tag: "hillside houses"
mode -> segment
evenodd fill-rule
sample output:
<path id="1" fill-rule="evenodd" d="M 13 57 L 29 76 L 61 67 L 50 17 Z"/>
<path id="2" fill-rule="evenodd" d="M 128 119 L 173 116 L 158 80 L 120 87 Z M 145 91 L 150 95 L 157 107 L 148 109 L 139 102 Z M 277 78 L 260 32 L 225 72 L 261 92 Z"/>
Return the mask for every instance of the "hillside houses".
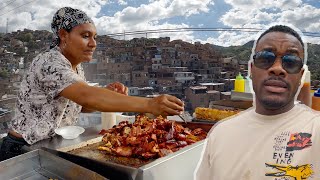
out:
<path id="1" fill-rule="evenodd" d="M 151 96 L 155 94 L 164 93 L 171 94 L 178 97 L 191 104 L 189 110 L 193 110 L 197 106 L 207 106 L 211 100 L 219 100 L 223 97 L 229 98 L 219 94 L 230 91 L 233 87 L 233 80 L 240 69 L 244 74 L 246 71 L 246 66 L 240 63 L 241 61 L 234 57 L 223 58 L 219 51 L 211 44 L 203 44 L 196 42 L 193 44 L 179 40 L 170 41 L 170 37 L 154 38 L 136 38 L 129 40 L 118 40 L 105 36 L 97 36 L 97 47 L 92 61 L 87 63 L 82 64 L 88 81 L 99 83 L 102 87 L 112 82 L 119 81 L 131 88 L 131 94 L 139 96 Z M 1 35 L 0 54 L 0 64 L 11 74 L 17 69 L 25 69 L 29 67 L 29 64 L 38 53 L 49 48 L 52 38 L 52 33 L 45 31 L 34 31 L 26 30 Z M 14 81 L 21 81 L 21 78 L 15 78 Z M 19 66 L 19 61 L 21 64 L 21 57 L 24 64 Z M 196 90 L 206 88 L 206 91 Z"/>

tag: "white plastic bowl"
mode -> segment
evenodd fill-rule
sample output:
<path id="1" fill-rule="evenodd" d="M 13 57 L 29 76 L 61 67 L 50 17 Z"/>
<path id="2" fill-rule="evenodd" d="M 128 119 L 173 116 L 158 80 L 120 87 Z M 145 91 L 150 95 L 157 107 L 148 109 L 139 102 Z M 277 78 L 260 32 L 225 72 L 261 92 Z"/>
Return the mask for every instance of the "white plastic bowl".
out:
<path id="1" fill-rule="evenodd" d="M 62 127 L 55 129 L 55 133 L 62 136 L 65 139 L 74 139 L 76 138 L 85 131 L 85 129 L 79 126 L 65 126 L 63 127 Z"/>

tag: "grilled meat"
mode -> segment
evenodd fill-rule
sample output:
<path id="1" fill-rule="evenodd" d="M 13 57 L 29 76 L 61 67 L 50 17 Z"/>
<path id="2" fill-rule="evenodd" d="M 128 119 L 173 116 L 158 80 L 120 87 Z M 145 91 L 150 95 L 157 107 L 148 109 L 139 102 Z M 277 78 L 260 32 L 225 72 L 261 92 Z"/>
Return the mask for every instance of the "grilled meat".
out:
<path id="1" fill-rule="evenodd" d="M 203 129 L 199 128 L 192 130 L 186 128 L 181 125 L 174 122 L 175 121 L 170 121 L 160 116 L 155 119 L 150 119 L 145 116 L 139 115 L 134 123 L 130 124 L 127 120 L 120 123 L 112 128 L 107 130 L 101 131 L 104 135 L 102 141 L 105 142 L 105 145 L 98 148 L 99 150 L 104 151 L 110 154 L 127 157 L 136 157 L 144 159 L 149 159 L 161 157 L 165 156 L 170 153 L 177 151 L 182 148 L 188 145 L 206 138 L 207 133 Z"/>

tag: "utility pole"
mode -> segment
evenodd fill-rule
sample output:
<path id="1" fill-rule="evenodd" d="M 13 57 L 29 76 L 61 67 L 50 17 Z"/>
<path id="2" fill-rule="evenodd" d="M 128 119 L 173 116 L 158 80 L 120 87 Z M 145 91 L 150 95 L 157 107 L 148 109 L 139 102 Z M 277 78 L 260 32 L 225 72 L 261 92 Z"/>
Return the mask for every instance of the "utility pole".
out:
<path id="1" fill-rule="evenodd" d="M 125 40 L 125 29 L 123 32 L 123 40 Z"/>
<path id="2" fill-rule="evenodd" d="M 6 35 L 8 32 L 8 19 L 7 17 L 6 28 Z"/>

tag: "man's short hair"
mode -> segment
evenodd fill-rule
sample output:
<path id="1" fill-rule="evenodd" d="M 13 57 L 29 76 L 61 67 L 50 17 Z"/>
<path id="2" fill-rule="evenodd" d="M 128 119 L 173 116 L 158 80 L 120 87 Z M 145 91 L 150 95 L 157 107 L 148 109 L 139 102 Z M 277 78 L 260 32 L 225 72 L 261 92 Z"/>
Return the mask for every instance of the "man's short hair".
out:
<path id="1" fill-rule="evenodd" d="M 293 29 L 287 26 L 283 25 L 276 25 L 271 27 L 261 34 L 257 41 L 257 44 L 261 38 L 265 35 L 271 32 L 280 32 L 284 33 L 289 34 L 297 38 L 301 44 L 304 50 L 304 44 L 301 38 L 301 37 L 298 32 L 297 32 Z"/>

